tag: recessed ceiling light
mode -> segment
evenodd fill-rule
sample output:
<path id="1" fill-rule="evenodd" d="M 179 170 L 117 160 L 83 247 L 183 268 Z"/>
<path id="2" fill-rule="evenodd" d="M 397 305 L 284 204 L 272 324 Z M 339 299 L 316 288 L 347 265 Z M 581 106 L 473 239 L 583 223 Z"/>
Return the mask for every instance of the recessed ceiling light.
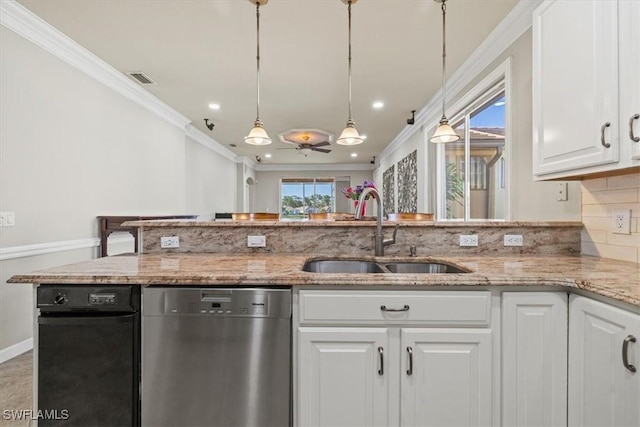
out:
<path id="1" fill-rule="evenodd" d="M 218 110 L 220 109 L 220 105 L 215 103 L 211 103 L 208 105 L 210 109 L 214 110 Z"/>
<path id="2" fill-rule="evenodd" d="M 270 158 L 273 156 L 269 153 L 266 153 L 265 156 L 265 158 Z"/>
<path id="3" fill-rule="evenodd" d="M 373 108 L 376 109 L 380 109 L 384 107 L 384 102 L 380 101 L 375 101 L 372 105 Z"/>
<path id="4" fill-rule="evenodd" d="M 355 153 L 351 153 L 351 157 L 354 158 L 355 158 L 359 155 L 358 154 L 354 152 Z"/>

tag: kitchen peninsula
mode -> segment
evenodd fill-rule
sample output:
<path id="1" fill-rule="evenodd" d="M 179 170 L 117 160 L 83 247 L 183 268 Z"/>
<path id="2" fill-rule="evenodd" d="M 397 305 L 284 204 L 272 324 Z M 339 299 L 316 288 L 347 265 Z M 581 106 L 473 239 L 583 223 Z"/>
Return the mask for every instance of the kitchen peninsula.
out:
<path id="1" fill-rule="evenodd" d="M 142 321 L 143 338 L 161 334 L 173 357 L 189 343 L 210 339 L 198 319 L 214 323 L 216 316 L 244 317 L 231 309 L 232 293 L 249 289 L 259 292 L 287 289 L 291 294 L 292 408 L 294 426 L 334 424 L 385 425 L 413 425 L 444 424 L 447 420 L 466 425 L 515 425 L 524 418 L 536 425 L 566 425 L 593 412 L 623 419 L 619 425 L 633 425 L 637 418 L 638 374 L 632 372 L 639 363 L 634 341 L 640 332 L 640 268 L 638 264 L 579 255 L 581 224 L 576 222 L 484 222 L 460 224 L 429 222 L 385 222 L 383 229 L 388 236 L 398 224 L 396 243 L 388 247 L 387 257 L 373 257 L 374 224 L 370 221 L 322 222 L 220 222 L 171 220 L 130 222 L 141 229 L 141 254 L 125 254 L 13 276 L 10 282 L 60 286 L 95 285 L 104 290 L 124 285 L 143 288 Z M 385 267 L 395 264 L 440 263 L 465 272 L 444 274 L 394 273 L 388 268 L 367 273 L 304 272 L 307 262 L 317 260 L 355 260 Z M 171 362 L 151 339 L 142 342 L 142 426 L 158 409 L 144 393 L 144 383 L 160 376 L 163 381 L 174 381 L 169 373 L 165 379 L 155 368 Z M 611 389 L 595 400 L 589 381 L 612 381 Z M 459 235 L 477 235 L 478 247 L 459 246 Z M 265 247 L 248 247 L 248 236 L 265 236 Z M 161 248 L 160 237 L 177 237 L 178 248 Z M 505 236 L 522 236 L 523 246 L 504 246 Z M 174 327 L 152 331 L 162 313 Z M 173 299 L 185 290 L 197 298 L 182 304 Z M 172 366 L 166 371 L 191 375 L 183 366 Z M 187 342 L 175 331 L 191 330 Z M 447 409 L 447 400 L 456 403 L 457 411 Z M 268 304 L 269 298 L 252 303 L 257 307 Z M 190 361 L 190 352 L 180 351 L 180 357 Z M 417 256 L 410 256 L 410 246 L 416 246 Z M 553 424 L 546 423 L 542 416 L 551 417 Z M 524 392 L 524 401 L 514 398 Z M 329 413 L 335 418 L 323 423 Z"/>

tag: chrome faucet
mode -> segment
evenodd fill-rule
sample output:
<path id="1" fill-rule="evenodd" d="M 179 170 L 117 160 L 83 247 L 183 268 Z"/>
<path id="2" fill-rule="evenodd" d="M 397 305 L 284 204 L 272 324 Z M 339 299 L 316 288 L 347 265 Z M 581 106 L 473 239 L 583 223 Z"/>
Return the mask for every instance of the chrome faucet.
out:
<path id="1" fill-rule="evenodd" d="M 368 195 L 372 193 L 377 206 L 377 219 L 375 241 L 375 256 L 384 256 L 384 247 L 396 243 L 396 235 L 399 225 L 398 223 L 394 229 L 393 236 L 391 239 L 384 239 L 382 231 L 383 203 L 382 199 L 378 191 L 372 187 L 366 187 L 361 194 L 354 215 L 354 219 L 359 220 L 361 219 L 364 213 L 364 203 Z"/>

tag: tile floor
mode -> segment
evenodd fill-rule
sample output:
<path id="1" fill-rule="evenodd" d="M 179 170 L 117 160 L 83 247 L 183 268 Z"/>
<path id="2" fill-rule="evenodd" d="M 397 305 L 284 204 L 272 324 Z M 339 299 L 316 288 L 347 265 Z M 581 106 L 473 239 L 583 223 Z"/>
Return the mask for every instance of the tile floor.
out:
<path id="1" fill-rule="evenodd" d="M 0 364 L 0 427 L 27 427 L 31 423 L 27 420 L 20 421 L 5 419 L 11 417 L 10 413 L 5 411 L 30 409 L 32 406 L 32 374 L 33 358 L 32 351 L 30 351 Z"/>

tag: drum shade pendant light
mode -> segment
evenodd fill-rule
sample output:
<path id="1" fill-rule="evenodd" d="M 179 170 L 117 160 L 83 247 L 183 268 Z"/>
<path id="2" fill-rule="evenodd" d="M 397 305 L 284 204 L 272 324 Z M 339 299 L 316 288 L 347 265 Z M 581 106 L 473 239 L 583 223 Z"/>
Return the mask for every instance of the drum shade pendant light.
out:
<path id="1" fill-rule="evenodd" d="M 260 101 L 260 6 L 267 4 L 268 0 L 249 0 L 251 3 L 256 5 L 257 31 L 257 95 L 256 110 L 257 114 L 254 126 L 250 131 L 249 135 L 244 138 L 245 142 L 252 145 L 266 145 L 271 144 L 272 141 L 262 126 L 263 124 L 260 119 L 260 111 L 259 107 Z"/>
<path id="2" fill-rule="evenodd" d="M 336 141 L 337 144 L 344 145 L 356 145 L 360 144 L 364 141 L 355 127 L 355 124 L 352 118 L 352 108 L 351 103 L 352 99 L 351 78 L 351 64 L 352 60 L 351 49 L 351 6 L 357 2 L 357 0 L 341 0 L 348 5 L 348 27 L 349 31 L 348 64 L 348 94 L 349 116 L 345 127 L 340 136 Z"/>
<path id="3" fill-rule="evenodd" d="M 428 140 L 433 143 L 446 143 L 458 141 L 460 138 L 449 124 L 445 114 L 446 96 L 446 0 L 434 0 L 436 3 L 441 3 L 442 17 L 442 28 L 443 32 L 442 39 L 443 43 L 442 64 L 442 116 L 439 122 L 439 124 L 433 136 Z"/>

